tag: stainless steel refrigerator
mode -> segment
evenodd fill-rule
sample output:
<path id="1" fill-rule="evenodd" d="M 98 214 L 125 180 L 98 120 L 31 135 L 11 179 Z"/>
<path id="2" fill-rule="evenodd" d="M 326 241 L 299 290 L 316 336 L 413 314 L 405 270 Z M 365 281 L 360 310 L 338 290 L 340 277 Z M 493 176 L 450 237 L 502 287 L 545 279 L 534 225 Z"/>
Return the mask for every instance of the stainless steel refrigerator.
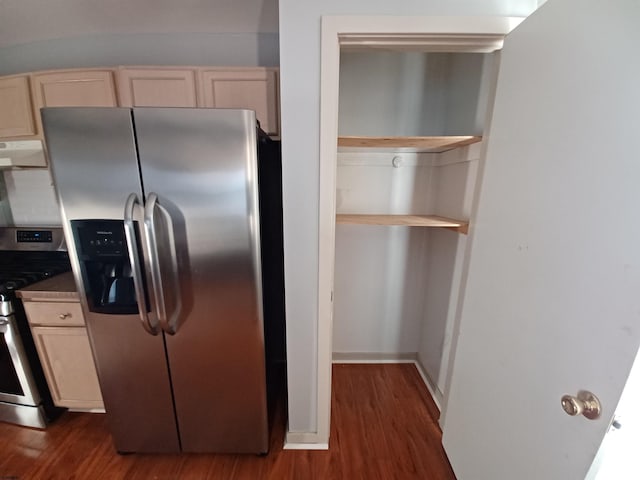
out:
<path id="1" fill-rule="evenodd" d="M 118 452 L 267 452 L 268 432 L 258 182 L 256 121 L 254 111 L 238 110 L 162 108 L 49 108 L 41 110 L 52 173 L 61 208 L 70 257 L 83 306 L 109 423 Z"/>

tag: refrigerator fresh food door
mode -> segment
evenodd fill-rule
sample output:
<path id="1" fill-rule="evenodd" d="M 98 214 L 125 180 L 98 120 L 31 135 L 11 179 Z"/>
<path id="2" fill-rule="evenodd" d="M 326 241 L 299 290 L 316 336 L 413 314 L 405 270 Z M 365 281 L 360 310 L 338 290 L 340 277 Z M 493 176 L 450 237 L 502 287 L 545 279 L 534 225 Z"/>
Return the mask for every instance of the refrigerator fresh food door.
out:
<path id="1" fill-rule="evenodd" d="M 267 452 L 268 442 L 265 368 L 259 233 L 256 125 L 254 112 L 243 110 L 136 108 L 134 114 L 142 177 L 146 192 L 147 220 L 153 216 L 154 228 L 148 229 L 157 250 L 148 262 L 147 269 L 155 290 L 162 289 L 162 306 L 167 319 L 162 323 L 172 334 L 165 335 L 182 447 L 185 452 Z"/>
<path id="2" fill-rule="evenodd" d="M 47 108 L 42 110 L 44 128 L 52 172 L 62 210 L 66 240 L 85 316 L 109 424 L 116 448 L 119 452 L 176 452 L 180 450 L 162 334 L 154 336 L 142 327 L 136 297 L 132 300 L 130 280 L 131 270 L 125 239 L 124 219 L 125 205 L 131 193 L 143 199 L 131 113 L 131 109 L 111 108 Z M 140 205 L 134 212 L 138 232 L 142 221 L 142 209 Z M 129 298 L 127 305 L 117 304 L 122 296 Z"/>

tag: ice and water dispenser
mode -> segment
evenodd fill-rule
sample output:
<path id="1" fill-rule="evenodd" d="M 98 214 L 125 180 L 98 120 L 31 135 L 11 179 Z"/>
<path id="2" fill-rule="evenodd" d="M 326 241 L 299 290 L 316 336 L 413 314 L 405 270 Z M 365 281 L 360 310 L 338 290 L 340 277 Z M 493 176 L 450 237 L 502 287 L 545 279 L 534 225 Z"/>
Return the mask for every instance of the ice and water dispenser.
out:
<path id="1" fill-rule="evenodd" d="M 72 220 L 71 224 L 75 239 L 89 310 L 93 312 L 108 314 L 138 314 L 138 309 L 132 273 L 128 253 L 123 221 L 115 220 Z"/>

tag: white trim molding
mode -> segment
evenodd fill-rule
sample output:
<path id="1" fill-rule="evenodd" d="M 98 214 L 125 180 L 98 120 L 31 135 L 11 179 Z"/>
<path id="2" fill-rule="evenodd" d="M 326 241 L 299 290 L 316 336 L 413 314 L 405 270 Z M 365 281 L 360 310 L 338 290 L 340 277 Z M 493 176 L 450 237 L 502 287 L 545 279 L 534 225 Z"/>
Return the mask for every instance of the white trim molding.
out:
<path id="1" fill-rule="evenodd" d="M 288 450 L 328 450 L 328 441 L 322 442 L 317 433 L 299 432 L 287 432 L 284 444 L 283 449 Z"/>
<path id="2" fill-rule="evenodd" d="M 412 51 L 482 53 L 489 53 L 501 49 L 505 35 L 485 34 L 468 35 L 464 34 L 453 35 L 449 34 L 406 34 L 402 35 L 394 34 L 343 34 L 339 36 L 342 49 L 350 51 L 366 50 L 371 48 L 389 50 Z"/>
<path id="3" fill-rule="evenodd" d="M 408 353 L 381 353 L 359 352 L 347 352 L 341 353 L 335 352 L 333 355 L 333 364 L 387 364 L 410 363 L 415 363 L 418 355 L 414 352 Z"/>
<path id="4" fill-rule="evenodd" d="M 374 48 L 383 47 L 410 50 L 420 47 L 421 51 L 445 51 L 450 52 L 491 51 L 496 49 L 504 36 L 521 22 L 522 18 L 502 17 L 482 17 L 390 16 L 323 16 L 321 30 L 320 140 L 319 193 L 319 240 L 318 297 L 317 432 L 302 435 L 292 432 L 287 437 L 287 442 L 306 445 L 309 449 L 314 448 L 310 442 L 320 445 L 328 444 L 330 431 L 333 297 L 335 245 L 336 185 L 338 122 L 339 66 L 341 44 L 348 48 Z M 308 438 L 309 442 L 295 440 L 299 438 Z"/>

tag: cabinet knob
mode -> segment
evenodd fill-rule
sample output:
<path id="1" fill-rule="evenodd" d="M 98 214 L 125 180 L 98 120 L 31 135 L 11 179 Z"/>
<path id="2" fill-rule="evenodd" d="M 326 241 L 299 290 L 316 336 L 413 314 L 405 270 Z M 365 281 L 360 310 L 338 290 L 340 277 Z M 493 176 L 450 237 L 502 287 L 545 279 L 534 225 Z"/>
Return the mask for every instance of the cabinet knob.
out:
<path id="1" fill-rule="evenodd" d="M 73 316 L 69 313 L 61 313 L 60 315 L 59 313 L 59 318 L 63 320 L 67 318 Z"/>

